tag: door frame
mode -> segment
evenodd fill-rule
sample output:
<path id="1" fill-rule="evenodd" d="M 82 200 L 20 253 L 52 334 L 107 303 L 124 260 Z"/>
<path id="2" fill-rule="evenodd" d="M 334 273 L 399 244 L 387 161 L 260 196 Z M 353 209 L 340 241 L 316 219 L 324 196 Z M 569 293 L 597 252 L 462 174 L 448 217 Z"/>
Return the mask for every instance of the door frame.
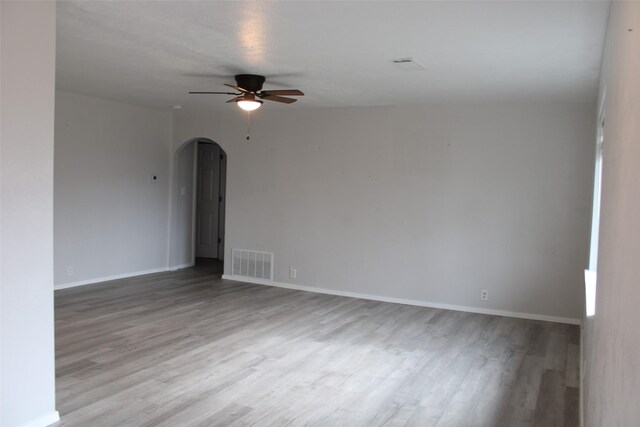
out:
<path id="1" fill-rule="evenodd" d="M 196 222 L 197 218 L 197 201 L 198 191 L 197 184 L 199 161 L 198 163 L 199 153 L 199 146 L 201 139 L 197 139 L 192 142 L 194 144 L 193 157 L 192 191 L 192 212 L 191 224 L 192 228 L 191 233 L 191 264 L 195 266 L 196 256 L 196 242 L 197 226 Z"/>
<path id="2" fill-rule="evenodd" d="M 223 231 L 221 235 L 223 240 L 222 260 L 226 259 L 226 235 L 227 179 L 228 152 L 223 144 L 211 138 L 204 136 L 199 136 L 184 140 L 175 146 L 171 158 L 169 175 L 171 183 L 169 193 L 169 218 L 167 222 L 166 265 L 171 271 L 195 265 L 195 237 L 196 231 L 194 213 L 197 206 L 196 194 L 197 178 L 197 166 L 198 142 L 215 143 L 220 147 L 224 156 L 225 178 L 224 210 L 225 218 L 222 227 Z M 178 210 L 180 206 L 180 158 L 182 151 L 192 144 L 194 144 L 193 157 L 190 161 L 194 174 L 191 178 L 192 190 L 188 193 L 192 198 L 190 205 L 191 213 L 186 213 L 185 219 L 191 217 L 191 229 L 183 228 L 186 224 L 179 222 L 180 215 Z M 191 252 L 187 254 L 181 251 L 182 247 Z M 189 244 L 184 240 L 190 239 Z"/>

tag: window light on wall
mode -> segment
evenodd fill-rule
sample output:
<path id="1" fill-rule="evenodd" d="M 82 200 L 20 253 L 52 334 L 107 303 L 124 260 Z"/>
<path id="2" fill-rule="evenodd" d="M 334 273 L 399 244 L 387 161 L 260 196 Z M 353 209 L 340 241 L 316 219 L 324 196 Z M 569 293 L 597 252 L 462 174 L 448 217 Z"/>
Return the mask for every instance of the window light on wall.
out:
<path id="1" fill-rule="evenodd" d="M 602 179 L 603 152 L 604 134 L 604 113 L 601 113 L 598 127 L 595 162 L 594 185 L 592 219 L 591 234 L 589 267 L 585 272 L 585 292 L 586 316 L 591 317 L 595 315 L 596 311 L 597 270 L 599 238 L 600 212 L 601 197 Z"/>

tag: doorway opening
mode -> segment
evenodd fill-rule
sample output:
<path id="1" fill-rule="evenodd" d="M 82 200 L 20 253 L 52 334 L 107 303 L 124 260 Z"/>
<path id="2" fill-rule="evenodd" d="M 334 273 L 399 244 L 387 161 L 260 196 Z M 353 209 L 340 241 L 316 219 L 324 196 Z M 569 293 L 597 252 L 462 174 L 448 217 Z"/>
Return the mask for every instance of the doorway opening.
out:
<path id="1" fill-rule="evenodd" d="M 221 273 L 223 270 L 224 254 L 225 207 L 226 197 L 226 153 L 218 144 L 208 141 L 198 141 L 195 148 L 195 162 L 194 173 L 195 177 L 194 196 L 194 252 L 195 256 L 194 263 L 197 268 L 211 269 Z"/>
<path id="2" fill-rule="evenodd" d="M 175 191 L 172 203 L 171 242 L 168 248 L 169 264 L 173 270 L 191 267 L 208 270 L 212 273 L 222 274 L 225 255 L 226 187 L 226 173 L 227 155 L 220 145 L 207 138 L 194 138 L 181 145 L 175 153 L 173 187 Z"/>

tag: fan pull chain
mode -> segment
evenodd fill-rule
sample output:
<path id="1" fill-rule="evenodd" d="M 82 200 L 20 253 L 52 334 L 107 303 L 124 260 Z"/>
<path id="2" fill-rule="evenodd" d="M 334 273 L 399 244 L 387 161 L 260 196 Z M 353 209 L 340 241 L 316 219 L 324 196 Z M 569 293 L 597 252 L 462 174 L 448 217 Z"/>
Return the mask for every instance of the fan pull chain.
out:
<path id="1" fill-rule="evenodd" d="M 247 131 L 246 140 L 250 140 L 250 111 L 247 111 Z"/>

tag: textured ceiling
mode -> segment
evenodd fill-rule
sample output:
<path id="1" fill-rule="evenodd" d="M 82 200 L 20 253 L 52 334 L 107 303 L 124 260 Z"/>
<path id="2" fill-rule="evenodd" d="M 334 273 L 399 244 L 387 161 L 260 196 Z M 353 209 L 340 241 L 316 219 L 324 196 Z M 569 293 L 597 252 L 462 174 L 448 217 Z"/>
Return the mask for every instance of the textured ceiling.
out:
<path id="1" fill-rule="evenodd" d="M 179 104 L 189 109 L 230 109 L 226 96 L 188 96 L 188 90 L 226 90 L 222 83 L 234 83 L 232 75 L 243 72 L 267 75 L 266 88 L 299 88 L 307 94 L 293 107 L 270 103 L 267 108 L 287 108 L 380 105 L 413 105 L 426 103 L 531 100 L 595 100 L 609 3 L 605 2 L 524 1 L 368 2 L 251 2 L 120 1 L 59 1 L 57 27 L 57 89 L 161 108 Z M 423 71 L 403 71 L 390 61 L 411 56 L 426 67 Z"/>

